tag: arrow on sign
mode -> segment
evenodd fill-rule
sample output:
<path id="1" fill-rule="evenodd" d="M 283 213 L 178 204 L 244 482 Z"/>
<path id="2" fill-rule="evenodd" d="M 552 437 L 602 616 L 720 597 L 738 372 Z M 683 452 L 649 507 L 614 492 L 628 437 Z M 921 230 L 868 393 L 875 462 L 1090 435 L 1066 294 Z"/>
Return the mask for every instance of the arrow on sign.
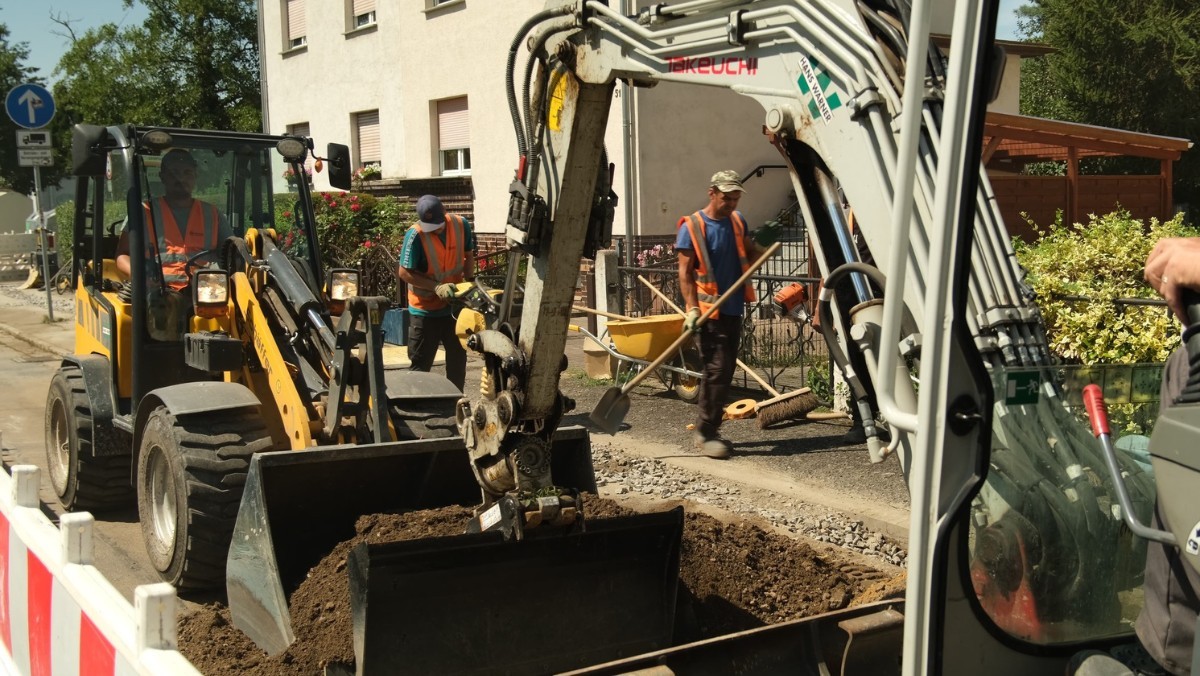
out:
<path id="1" fill-rule="evenodd" d="M 36 111 L 44 105 L 43 100 L 33 90 L 26 90 L 18 99 L 18 103 L 27 106 L 29 119 L 31 124 L 37 119 Z"/>

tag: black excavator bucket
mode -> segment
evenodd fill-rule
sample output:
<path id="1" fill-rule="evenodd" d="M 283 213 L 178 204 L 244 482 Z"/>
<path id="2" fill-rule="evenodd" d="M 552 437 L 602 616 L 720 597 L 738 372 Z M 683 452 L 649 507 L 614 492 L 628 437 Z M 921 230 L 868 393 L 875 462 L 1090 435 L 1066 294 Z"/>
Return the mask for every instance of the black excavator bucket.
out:
<path id="1" fill-rule="evenodd" d="M 556 673 L 663 649 L 671 646 L 683 524 L 682 507 L 668 512 L 590 521 L 583 532 L 542 536 L 505 542 L 498 532 L 357 546 L 348 559 L 357 674 L 361 676 L 424 674 L 462 675 L 503 674 L 511 675 Z"/>
<path id="2" fill-rule="evenodd" d="M 354 537 L 356 520 L 363 515 L 408 509 L 423 509 L 459 504 L 467 506 L 478 504 L 482 498 L 460 436 L 360 446 L 352 445 L 263 453 L 252 458 L 227 560 L 227 597 L 234 624 L 265 651 L 274 656 L 294 641 L 287 599 L 314 565 L 339 543 Z M 587 429 L 580 427 L 564 427 L 556 431 L 551 456 L 553 477 L 563 485 L 594 492 L 596 488 Z"/>

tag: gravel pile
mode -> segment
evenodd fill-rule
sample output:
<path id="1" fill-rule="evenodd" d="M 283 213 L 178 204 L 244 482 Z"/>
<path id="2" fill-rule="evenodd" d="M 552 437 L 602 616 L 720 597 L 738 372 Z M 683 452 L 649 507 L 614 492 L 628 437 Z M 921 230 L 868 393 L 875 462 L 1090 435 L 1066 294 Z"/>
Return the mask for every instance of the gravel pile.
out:
<path id="1" fill-rule="evenodd" d="M 0 295 L 25 305 L 34 306 L 45 309 L 47 305 L 47 295 L 45 288 L 29 289 L 19 289 L 20 284 L 15 282 L 0 284 Z M 66 294 L 61 295 L 52 289 L 50 294 L 56 319 L 73 319 L 74 307 L 74 301 L 73 296 Z"/>
<path id="2" fill-rule="evenodd" d="M 901 567 L 906 566 L 907 553 L 902 544 L 887 535 L 872 531 L 861 522 L 837 513 L 824 511 L 763 490 L 746 491 L 741 488 L 713 481 L 709 478 L 651 458 L 629 455 L 609 445 L 593 442 L 592 451 L 598 486 L 619 494 L 638 493 L 654 498 L 687 500 L 716 507 L 734 513 L 762 518 L 774 526 L 808 538 L 836 546 Z"/>

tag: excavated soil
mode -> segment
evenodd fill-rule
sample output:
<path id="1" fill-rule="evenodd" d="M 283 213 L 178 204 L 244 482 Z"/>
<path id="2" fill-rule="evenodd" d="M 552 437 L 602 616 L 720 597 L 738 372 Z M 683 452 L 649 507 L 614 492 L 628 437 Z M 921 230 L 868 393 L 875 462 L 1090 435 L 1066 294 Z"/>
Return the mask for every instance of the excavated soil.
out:
<path id="1" fill-rule="evenodd" d="M 688 618 L 676 633 L 676 642 L 682 643 L 903 595 L 904 576 L 891 577 L 869 566 L 838 557 L 835 551 L 819 552 L 807 544 L 735 518 L 725 521 L 694 511 L 686 514 L 681 556 L 679 616 Z M 471 513 L 467 507 L 449 507 L 434 510 L 363 516 L 356 523 L 356 537 L 340 544 L 314 568 L 290 599 L 292 623 L 298 639 L 282 654 L 270 658 L 231 624 L 228 608 L 214 602 L 182 618 L 179 625 L 179 650 L 206 676 L 233 675 L 256 676 L 321 675 L 328 663 L 354 662 L 346 564 L 348 554 L 357 544 L 459 535 Z M 585 513 L 594 520 L 634 513 L 613 500 L 585 495 Z"/>

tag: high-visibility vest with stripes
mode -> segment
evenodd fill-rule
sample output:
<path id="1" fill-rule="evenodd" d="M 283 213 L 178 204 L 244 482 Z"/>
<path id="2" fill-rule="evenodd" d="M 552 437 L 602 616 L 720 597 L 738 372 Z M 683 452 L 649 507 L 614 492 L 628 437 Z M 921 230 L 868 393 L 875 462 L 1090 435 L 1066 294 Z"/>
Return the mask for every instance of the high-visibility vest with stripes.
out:
<path id="1" fill-rule="evenodd" d="M 677 225 L 677 229 L 684 226 L 688 228 L 696 258 L 696 283 L 698 301 L 702 314 L 721 297 L 708 250 L 706 235 L 706 221 L 698 210 L 691 215 L 682 217 Z M 746 225 L 737 212 L 732 212 L 731 217 L 740 266 L 743 273 L 749 268 L 750 262 L 747 257 L 745 246 Z M 744 302 L 755 302 L 756 296 L 753 285 L 748 282 L 744 285 Z"/>
<path id="2" fill-rule="evenodd" d="M 459 216 L 447 214 L 445 218 L 445 242 L 434 233 L 429 233 L 419 230 L 416 235 L 422 245 L 426 260 L 426 274 L 431 277 L 438 283 L 455 283 L 463 281 L 465 236 L 463 221 Z M 409 306 L 428 312 L 439 310 L 446 307 L 447 303 L 436 295 L 433 290 L 421 289 L 409 284 L 408 291 Z"/>
<path id="3" fill-rule="evenodd" d="M 199 200 L 193 200 L 185 229 L 180 227 L 165 199 L 160 197 L 144 207 L 148 221 L 154 224 L 154 228 L 148 228 L 148 245 L 152 251 L 157 247 L 165 282 L 169 286 L 178 290 L 185 288 L 188 282 L 185 268 L 188 257 L 205 250 L 218 248 L 219 243 L 219 212 L 215 206 Z M 157 240 L 156 233 L 162 233 L 162 240 Z"/>

